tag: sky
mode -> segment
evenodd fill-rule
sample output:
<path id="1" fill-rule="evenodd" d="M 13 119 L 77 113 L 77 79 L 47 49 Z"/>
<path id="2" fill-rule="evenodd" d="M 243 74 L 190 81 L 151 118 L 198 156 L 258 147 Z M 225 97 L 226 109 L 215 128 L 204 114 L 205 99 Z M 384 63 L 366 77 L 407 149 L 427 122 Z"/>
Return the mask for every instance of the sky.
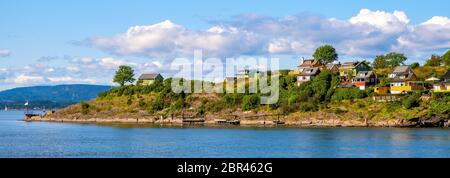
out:
<path id="1" fill-rule="evenodd" d="M 119 65 L 131 65 L 137 73 L 150 72 L 159 72 L 165 75 L 170 75 L 169 64 L 176 57 L 192 57 L 194 50 L 203 50 L 203 57 L 216 57 L 222 59 L 229 57 L 249 56 L 280 57 L 281 68 L 292 69 L 298 65 L 300 57 L 310 58 L 315 49 L 324 44 L 331 44 L 337 49 L 340 61 L 367 60 L 372 61 L 375 56 L 393 51 L 403 53 L 408 57 L 408 62 L 423 62 L 432 54 L 441 54 L 450 48 L 450 2 L 439 0 L 389 0 L 349 0 L 343 1 L 333 0 L 279 0 L 275 1 L 255 0 L 236 0 L 218 1 L 196 0 L 187 1 L 183 0 L 146 1 L 142 0 L 85 0 L 69 1 L 47 0 L 34 1 L 24 0 L 0 0 L 0 90 L 24 86 L 65 84 L 69 83 L 112 84 L 111 79 Z"/>

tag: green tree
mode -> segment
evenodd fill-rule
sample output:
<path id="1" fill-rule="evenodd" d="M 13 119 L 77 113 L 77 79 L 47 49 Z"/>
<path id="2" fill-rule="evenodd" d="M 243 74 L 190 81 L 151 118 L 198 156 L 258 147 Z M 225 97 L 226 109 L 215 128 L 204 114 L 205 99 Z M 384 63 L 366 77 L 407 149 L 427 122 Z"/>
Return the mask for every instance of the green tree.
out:
<path id="1" fill-rule="evenodd" d="M 117 83 L 121 86 L 124 86 L 127 82 L 132 83 L 135 81 L 134 76 L 134 70 L 129 66 L 121 65 L 123 66 L 119 66 L 119 68 L 116 72 L 114 77 L 113 82 Z"/>
<path id="2" fill-rule="evenodd" d="M 80 102 L 81 108 L 81 112 L 83 115 L 87 115 L 89 113 L 90 109 L 90 104 L 84 101 L 82 101 Z"/>
<path id="3" fill-rule="evenodd" d="M 330 45 L 325 45 L 316 49 L 315 53 L 313 55 L 314 59 L 318 60 L 322 63 L 325 64 L 330 63 L 338 59 L 338 55 L 334 47 Z"/>
<path id="4" fill-rule="evenodd" d="M 163 110 L 165 106 L 164 99 L 164 98 L 162 94 L 161 94 L 157 96 L 153 101 L 150 106 L 150 112 L 152 113 L 158 111 Z"/>
<path id="5" fill-rule="evenodd" d="M 388 67 L 387 62 L 384 55 L 378 55 L 380 56 L 376 56 L 372 65 L 372 67 L 377 69 L 380 68 L 384 68 Z"/>
<path id="6" fill-rule="evenodd" d="M 427 60 L 425 66 L 430 66 L 435 67 L 440 66 L 442 61 L 440 56 L 436 55 L 432 55 L 430 58 L 430 59 Z"/>
<path id="7" fill-rule="evenodd" d="M 376 57 L 373 63 L 373 67 L 376 68 L 395 67 L 402 65 L 404 65 L 404 63 L 407 59 L 408 58 L 404 56 L 404 54 L 403 54 L 392 52 L 385 55 L 380 55 Z"/>
<path id="8" fill-rule="evenodd" d="M 441 58 L 442 62 L 447 66 L 450 66 L 450 50 L 448 50 Z"/>
<path id="9" fill-rule="evenodd" d="M 386 55 L 385 56 L 389 66 L 392 67 L 396 67 L 402 65 L 404 65 L 404 63 L 407 59 L 408 58 L 403 55 L 405 54 L 394 53 L 396 52 L 392 52 Z"/>
<path id="10" fill-rule="evenodd" d="M 260 103 L 260 99 L 258 95 L 254 94 L 250 95 L 247 95 L 243 97 L 242 105 L 242 109 L 246 111 L 254 109 L 258 107 Z"/>
<path id="11" fill-rule="evenodd" d="M 421 66 L 420 65 L 418 62 L 415 62 L 411 64 L 411 68 L 414 69 Z"/>

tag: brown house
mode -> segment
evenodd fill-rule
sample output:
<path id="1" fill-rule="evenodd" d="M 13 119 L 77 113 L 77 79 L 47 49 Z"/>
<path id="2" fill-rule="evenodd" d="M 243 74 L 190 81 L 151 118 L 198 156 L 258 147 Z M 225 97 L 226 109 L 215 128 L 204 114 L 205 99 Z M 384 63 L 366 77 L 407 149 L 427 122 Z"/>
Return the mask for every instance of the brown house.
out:
<path id="1" fill-rule="evenodd" d="M 320 61 L 319 61 L 315 59 L 305 59 L 307 60 L 303 60 L 301 64 L 298 66 L 298 70 L 300 73 L 303 72 L 304 69 L 312 68 L 317 67 L 321 67 L 323 66 Z"/>

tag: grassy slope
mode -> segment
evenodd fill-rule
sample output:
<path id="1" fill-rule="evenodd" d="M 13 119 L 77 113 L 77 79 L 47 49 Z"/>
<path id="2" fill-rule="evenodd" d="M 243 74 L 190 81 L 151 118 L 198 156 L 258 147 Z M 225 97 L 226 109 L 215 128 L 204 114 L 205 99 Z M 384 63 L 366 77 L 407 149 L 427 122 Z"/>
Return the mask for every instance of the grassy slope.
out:
<path id="1" fill-rule="evenodd" d="M 288 116 L 295 117 L 335 117 L 343 120 L 352 119 L 390 120 L 391 119 L 406 119 L 422 117 L 430 113 L 429 103 L 425 101 L 420 102 L 420 106 L 409 109 L 405 109 L 400 102 L 387 103 L 377 102 L 373 101 L 371 97 L 361 99 L 347 100 L 337 103 L 329 103 L 326 107 L 322 107 L 319 111 L 313 112 L 303 112 L 295 111 Z M 182 112 L 180 111 L 174 111 L 169 108 L 150 114 L 148 108 L 148 104 L 152 102 L 158 94 L 156 92 L 144 95 L 122 96 L 107 97 L 102 99 L 98 98 L 89 102 L 90 107 L 88 115 L 82 115 L 80 105 L 74 105 L 57 112 L 58 115 L 62 116 L 95 117 L 138 117 L 146 115 L 167 115 L 172 112 Z M 186 97 L 186 108 L 183 112 L 191 113 L 195 113 L 202 104 L 206 103 L 207 108 L 214 106 L 220 99 L 219 94 L 193 94 Z M 445 73 L 446 67 L 420 67 L 415 70 L 419 78 L 427 78 L 433 75 Z M 208 110 L 207 113 L 217 115 L 226 115 L 231 113 L 242 114 L 244 113 L 239 105 L 225 107 L 223 110 L 216 112 Z M 262 105 L 256 109 L 252 110 L 252 113 L 283 113 L 278 109 L 274 110 L 267 106 Z M 394 69 L 376 69 L 380 76 L 390 72 Z M 141 103 L 147 103 L 143 107 Z"/>

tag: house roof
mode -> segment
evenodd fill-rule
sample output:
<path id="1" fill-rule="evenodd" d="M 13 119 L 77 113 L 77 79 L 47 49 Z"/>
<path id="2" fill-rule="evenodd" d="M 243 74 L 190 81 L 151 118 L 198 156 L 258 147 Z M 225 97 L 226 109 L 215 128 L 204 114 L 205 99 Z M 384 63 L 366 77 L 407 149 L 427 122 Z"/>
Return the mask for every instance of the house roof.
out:
<path id="1" fill-rule="evenodd" d="M 360 64 L 360 62 L 356 61 L 358 62 L 346 62 L 342 63 L 341 67 L 346 68 L 354 68 Z"/>
<path id="2" fill-rule="evenodd" d="M 362 71 L 358 72 L 355 78 L 359 78 L 363 79 L 370 78 L 373 74 L 374 76 L 374 72 L 372 71 Z"/>
<path id="3" fill-rule="evenodd" d="M 301 67 L 305 68 L 309 67 L 312 67 L 321 63 L 317 60 L 313 59 L 306 59 L 302 61 L 304 62 L 297 67 Z"/>
<path id="4" fill-rule="evenodd" d="M 330 70 L 334 67 L 338 67 L 337 68 L 341 65 L 337 64 L 329 63 L 324 66 L 329 70 Z"/>
<path id="5" fill-rule="evenodd" d="M 398 75 L 390 81 L 395 82 L 403 82 L 410 81 L 415 74 L 411 72 L 412 73 L 408 73 L 404 75 Z M 403 76 L 404 76 L 406 77 L 403 78 L 399 78 Z"/>
<path id="6" fill-rule="evenodd" d="M 395 68 L 393 72 L 393 73 L 400 74 L 405 73 L 409 73 L 410 70 L 411 72 L 411 67 L 409 66 L 399 66 Z"/>
<path id="7" fill-rule="evenodd" d="M 303 70 L 303 72 L 298 76 L 312 76 L 317 75 L 320 71 L 319 67 L 313 67 L 311 68 L 307 68 Z"/>
<path id="8" fill-rule="evenodd" d="M 159 74 L 157 73 L 145 73 L 147 74 L 142 74 L 139 78 L 139 80 L 155 80 L 156 78 Z"/>

